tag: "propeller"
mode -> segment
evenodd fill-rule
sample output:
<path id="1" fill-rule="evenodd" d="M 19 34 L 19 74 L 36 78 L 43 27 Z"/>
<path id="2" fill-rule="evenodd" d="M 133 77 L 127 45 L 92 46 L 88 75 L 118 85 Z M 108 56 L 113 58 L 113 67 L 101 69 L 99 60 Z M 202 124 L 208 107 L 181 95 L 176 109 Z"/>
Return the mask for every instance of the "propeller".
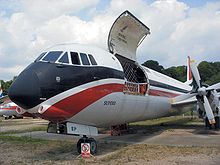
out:
<path id="1" fill-rule="evenodd" d="M 182 95 L 179 96 L 175 98 L 175 101 L 183 101 L 192 97 L 196 96 L 196 95 L 201 97 L 199 98 L 203 98 L 204 101 L 203 104 L 206 114 L 210 124 L 214 124 L 215 122 L 215 120 L 213 112 L 211 106 L 207 97 L 208 92 L 214 90 L 220 89 L 220 83 L 215 84 L 207 87 L 203 86 L 202 86 L 201 82 L 201 78 L 196 64 L 194 60 L 191 60 L 189 64 L 190 66 L 193 77 L 197 85 L 197 87 L 196 91 Z M 198 101 L 198 98 L 197 99 Z"/>
<path id="2" fill-rule="evenodd" d="M 218 83 L 213 85 L 212 85 L 206 88 L 206 90 L 213 90 L 220 89 L 220 83 Z"/>
<path id="3" fill-rule="evenodd" d="M 204 96 L 204 103 L 203 103 L 206 113 L 208 119 L 210 124 L 214 124 L 215 123 L 215 119 L 213 114 L 212 109 L 208 100 L 206 96 Z"/>
<path id="4" fill-rule="evenodd" d="M 189 66 L 190 64 L 191 71 L 195 81 L 196 81 L 198 87 L 200 88 L 201 86 L 201 80 L 200 75 L 198 71 L 198 69 L 194 60 L 191 60 Z"/>
<path id="5" fill-rule="evenodd" d="M 193 77 L 194 77 L 194 81 L 195 80 L 198 87 L 197 92 L 198 95 L 203 98 L 204 102 L 203 105 L 208 119 L 210 124 L 214 124 L 215 122 L 215 120 L 213 112 L 210 104 L 208 100 L 207 95 L 208 91 L 220 89 L 220 83 L 215 84 L 211 86 L 207 87 L 201 85 L 201 80 L 200 75 L 198 69 L 194 60 L 192 60 L 191 62 L 190 60 L 190 65 Z"/>

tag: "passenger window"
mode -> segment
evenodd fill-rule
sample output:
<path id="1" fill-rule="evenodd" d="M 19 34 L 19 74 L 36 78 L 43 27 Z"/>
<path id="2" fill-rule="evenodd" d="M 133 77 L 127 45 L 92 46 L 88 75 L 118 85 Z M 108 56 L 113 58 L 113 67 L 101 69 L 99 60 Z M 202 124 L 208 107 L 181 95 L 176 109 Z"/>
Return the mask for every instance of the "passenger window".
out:
<path id="1" fill-rule="evenodd" d="M 34 61 L 36 62 L 40 60 L 47 52 L 42 52 L 44 53 L 41 53 L 37 59 Z"/>
<path id="2" fill-rule="evenodd" d="M 64 63 L 68 64 L 69 63 L 68 54 L 66 51 L 63 56 L 60 58 L 58 62 Z"/>
<path id="3" fill-rule="evenodd" d="M 90 65 L 87 55 L 83 53 L 80 53 L 81 58 L 83 65 Z"/>
<path id="4" fill-rule="evenodd" d="M 97 63 L 94 58 L 91 54 L 88 54 L 90 61 L 92 65 L 97 65 Z"/>
<path id="5" fill-rule="evenodd" d="M 80 65 L 80 61 L 79 58 L 78 53 L 74 52 L 70 52 L 72 64 Z"/>
<path id="6" fill-rule="evenodd" d="M 54 62 L 57 60 L 62 53 L 62 51 L 52 51 L 50 52 L 42 59 L 43 61 Z"/>

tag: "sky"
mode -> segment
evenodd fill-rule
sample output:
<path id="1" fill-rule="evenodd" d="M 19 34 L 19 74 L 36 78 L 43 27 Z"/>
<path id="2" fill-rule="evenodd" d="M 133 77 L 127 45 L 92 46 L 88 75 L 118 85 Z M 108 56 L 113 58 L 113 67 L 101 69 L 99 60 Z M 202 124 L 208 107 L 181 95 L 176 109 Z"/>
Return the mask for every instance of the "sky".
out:
<path id="1" fill-rule="evenodd" d="M 0 79 L 5 80 L 10 80 L 17 75 L 27 66 L 45 49 L 55 44 L 64 43 L 74 43 L 91 44 L 107 50 L 107 37 L 110 29 L 115 19 L 125 10 L 129 10 L 146 25 L 150 28 L 151 35 L 147 36 L 137 50 L 137 59 L 140 64 L 148 60 L 155 60 L 165 67 L 181 65 L 186 65 L 187 56 L 191 56 L 198 63 L 202 61 L 220 61 L 220 0 L 160 0 L 156 1 L 152 0 L 82 0 L 78 1 L 72 0 L 38 0 L 34 1 L 26 0 L 0 0 Z"/>

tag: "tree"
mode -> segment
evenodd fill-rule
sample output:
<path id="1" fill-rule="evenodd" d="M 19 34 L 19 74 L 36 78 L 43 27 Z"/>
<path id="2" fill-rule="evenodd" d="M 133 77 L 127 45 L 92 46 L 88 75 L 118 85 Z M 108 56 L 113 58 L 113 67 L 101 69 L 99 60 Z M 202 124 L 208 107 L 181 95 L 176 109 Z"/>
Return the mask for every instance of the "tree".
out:
<path id="1" fill-rule="evenodd" d="M 205 61 L 201 62 L 198 66 L 198 67 L 201 77 L 202 81 L 209 85 L 210 85 L 220 82 L 220 62 L 208 62 Z"/>
<path id="2" fill-rule="evenodd" d="M 176 71 L 176 67 L 172 67 L 165 69 L 164 73 L 168 76 L 173 78 L 176 79 L 178 78 L 178 73 Z"/>
<path id="3" fill-rule="evenodd" d="M 202 62 L 198 65 L 198 70 L 199 70 L 202 82 L 205 82 L 211 77 L 215 74 L 216 74 L 214 67 L 213 68 L 212 63 L 204 61 Z"/>
<path id="4" fill-rule="evenodd" d="M 220 82 L 220 72 L 218 72 L 218 73 L 212 76 L 207 80 L 206 81 L 205 83 L 211 85 L 215 84 Z"/>
<path id="5" fill-rule="evenodd" d="M 158 65 L 160 64 L 156 61 L 152 60 L 147 60 L 149 61 L 144 62 L 142 65 L 154 70 L 159 72 L 162 73 L 163 73 L 164 69 L 165 68 L 161 65 Z"/>
<path id="6" fill-rule="evenodd" d="M 0 80 L 1 85 L 3 90 L 3 95 L 7 95 L 8 94 L 8 90 L 13 82 L 13 80 L 10 80 L 5 82 L 2 80 Z"/>
<path id="7" fill-rule="evenodd" d="M 211 85 L 220 82 L 220 62 L 212 62 L 202 61 L 198 66 L 198 68 L 202 81 L 203 82 L 209 85 Z M 141 65 L 143 65 L 154 70 L 167 75 L 171 77 L 180 81 L 184 82 L 186 81 L 187 71 L 186 66 L 179 66 L 175 67 L 175 66 L 164 69 L 164 67 L 160 65 L 159 64 L 157 61 L 150 60 L 145 62 Z"/>
<path id="8" fill-rule="evenodd" d="M 165 74 L 171 77 L 180 81 L 185 82 L 186 80 L 186 66 L 180 66 L 174 67 L 175 66 L 168 68 L 164 70 L 164 74 Z"/>

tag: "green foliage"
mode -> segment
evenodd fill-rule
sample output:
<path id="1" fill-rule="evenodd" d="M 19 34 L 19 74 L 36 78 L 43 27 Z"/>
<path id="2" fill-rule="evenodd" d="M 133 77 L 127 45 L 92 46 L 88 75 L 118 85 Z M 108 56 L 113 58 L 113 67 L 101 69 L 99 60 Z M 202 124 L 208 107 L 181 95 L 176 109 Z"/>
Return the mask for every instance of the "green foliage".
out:
<path id="1" fill-rule="evenodd" d="M 198 70 L 199 70 L 202 81 L 203 82 L 209 85 L 211 85 L 220 82 L 220 62 L 210 62 L 202 61 L 198 66 Z M 174 66 L 164 69 L 164 67 L 160 65 L 157 61 L 150 60 L 145 62 L 141 65 L 143 65 L 159 72 L 167 75 L 182 82 L 185 82 L 186 80 L 187 73 L 186 69 L 187 70 L 186 66 L 178 66 L 176 67 Z"/>
<path id="2" fill-rule="evenodd" d="M 18 76 L 14 76 L 13 79 L 13 80 L 6 81 L 2 80 L 0 80 L 0 83 L 3 90 L 3 95 L 7 95 L 8 94 L 8 90 L 13 82 L 17 77 Z"/>
<path id="3" fill-rule="evenodd" d="M 205 83 L 211 85 L 215 84 L 220 82 L 220 73 L 219 71 L 216 75 L 212 75 L 208 80 L 207 79 Z"/>
<path id="4" fill-rule="evenodd" d="M 159 64 L 157 61 L 151 60 L 147 60 L 149 61 L 144 62 L 142 65 L 152 69 L 161 73 L 163 73 L 164 67 L 160 65 Z"/>
<path id="5" fill-rule="evenodd" d="M 7 95 L 9 87 L 10 87 L 13 82 L 13 80 L 6 81 L 0 80 L 1 86 L 3 90 L 3 95 Z"/>
<path id="6" fill-rule="evenodd" d="M 168 68 L 164 70 L 164 74 L 165 74 L 173 78 L 183 82 L 186 81 L 186 66 L 182 66 L 174 67 L 175 66 Z"/>
<path id="7" fill-rule="evenodd" d="M 202 82 L 206 82 L 209 78 L 215 74 L 214 68 L 211 63 L 205 61 L 201 62 L 198 66 L 199 72 L 200 70 L 200 74 L 202 81 Z"/>
<path id="8" fill-rule="evenodd" d="M 206 82 L 205 83 L 210 85 L 220 82 L 220 62 L 208 62 L 205 61 L 201 62 L 198 66 L 198 67 L 202 81 L 202 82 Z"/>

